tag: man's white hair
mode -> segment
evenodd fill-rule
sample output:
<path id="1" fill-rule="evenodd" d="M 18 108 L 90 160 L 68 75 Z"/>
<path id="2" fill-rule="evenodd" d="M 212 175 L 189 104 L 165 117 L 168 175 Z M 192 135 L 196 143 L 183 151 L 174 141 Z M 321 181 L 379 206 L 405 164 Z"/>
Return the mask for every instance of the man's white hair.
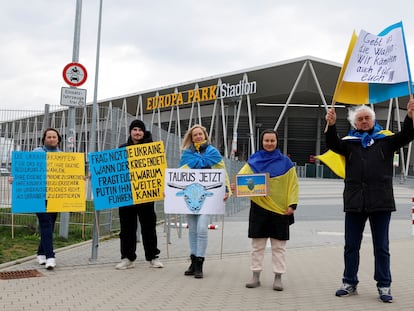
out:
<path id="1" fill-rule="evenodd" d="M 348 110 L 348 120 L 350 123 L 352 127 L 356 129 L 356 116 L 359 112 L 364 111 L 370 113 L 374 122 L 376 119 L 375 111 L 370 107 L 365 105 L 360 105 L 362 106 L 357 106 L 357 108 L 352 108 Z"/>

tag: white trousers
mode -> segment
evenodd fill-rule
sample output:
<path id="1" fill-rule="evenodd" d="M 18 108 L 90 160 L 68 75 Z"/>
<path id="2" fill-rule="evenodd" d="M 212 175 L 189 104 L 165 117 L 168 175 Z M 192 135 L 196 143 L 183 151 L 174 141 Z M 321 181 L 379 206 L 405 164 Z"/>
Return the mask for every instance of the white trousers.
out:
<path id="1" fill-rule="evenodd" d="M 287 241 L 284 241 L 270 238 L 272 254 L 272 268 L 274 273 L 282 274 L 286 272 L 286 262 L 285 258 L 286 250 L 286 245 Z M 252 255 L 251 270 L 254 272 L 259 272 L 263 270 L 264 255 L 266 246 L 267 238 L 252 238 Z"/>

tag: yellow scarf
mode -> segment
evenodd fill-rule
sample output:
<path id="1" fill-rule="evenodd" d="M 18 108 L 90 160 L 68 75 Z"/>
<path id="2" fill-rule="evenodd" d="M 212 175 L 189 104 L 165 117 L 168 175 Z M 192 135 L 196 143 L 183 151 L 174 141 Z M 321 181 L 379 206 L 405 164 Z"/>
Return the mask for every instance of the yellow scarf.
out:
<path id="1" fill-rule="evenodd" d="M 205 139 L 204 141 L 203 141 L 199 143 L 193 143 L 194 147 L 195 147 L 196 151 L 199 151 L 201 146 L 207 142 Z"/>

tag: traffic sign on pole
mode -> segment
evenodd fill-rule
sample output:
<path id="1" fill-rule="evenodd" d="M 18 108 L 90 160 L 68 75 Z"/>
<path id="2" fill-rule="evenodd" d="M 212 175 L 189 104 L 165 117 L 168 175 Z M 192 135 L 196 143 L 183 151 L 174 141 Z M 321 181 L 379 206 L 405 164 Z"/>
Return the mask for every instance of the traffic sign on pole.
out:
<path id="1" fill-rule="evenodd" d="M 86 96 L 87 90 L 85 89 L 62 87 L 61 90 L 61 100 L 60 104 L 63 106 L 76 107 L 82 107 L 86 105 Z"/>
<path id="2" fill-rule="evenodd" d="M 85 83 L 85 82 L 87 78 L 87 73 L 86 69 L 82 64 L 74 62 L 73 62 L 66 65 L 63 70 L 63 78 L 66 83 L 71 86 L 75 87 L 80 86 Z"/>

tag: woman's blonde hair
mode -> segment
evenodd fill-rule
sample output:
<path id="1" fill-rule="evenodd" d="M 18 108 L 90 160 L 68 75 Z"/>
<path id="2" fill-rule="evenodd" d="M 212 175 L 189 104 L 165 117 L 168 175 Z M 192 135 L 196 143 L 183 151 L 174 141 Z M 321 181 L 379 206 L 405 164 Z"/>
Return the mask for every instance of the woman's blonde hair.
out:
<path id="1" fill-rule="evenodd" d="M 211 143 L 209 136 L 207 132 L 206 128 L 199 124 L 195 124 L 188 130 L 184 136 L 181 146 L 181 149 L 184 150 L 188 148 L 192 145 L 192 131 L 196 128 L 200 128 L 203 132 L 208 143 Z"/>

